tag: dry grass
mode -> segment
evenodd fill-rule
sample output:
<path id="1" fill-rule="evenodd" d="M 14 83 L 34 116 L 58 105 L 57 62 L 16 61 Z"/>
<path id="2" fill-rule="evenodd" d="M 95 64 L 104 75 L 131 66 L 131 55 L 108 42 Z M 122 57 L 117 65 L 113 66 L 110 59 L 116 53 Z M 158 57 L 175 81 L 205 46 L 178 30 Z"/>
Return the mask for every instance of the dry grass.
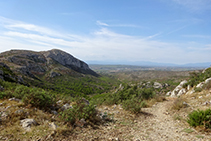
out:
<path id="1" fill-rule="evenodd" d="M 167 99 L 163 96 L 159 96 L 157 94 L 154 98 L 147 100 L 146 101 L 147 107 L 151 107 L 152 106 L 157 102 L 162 102 L 166 100 Z"/>
<path id="2" fill-rule="evenodd" d="M 188 105 L 184 104 L 184 102 L 187 103 L 187 99 L 180 97 L 176 99 L 175 99 L 172 106 L 171 107 L 172 110 L 177 110 L 178 111 L 183 108 L 186 108 L 187 106 Z"/>

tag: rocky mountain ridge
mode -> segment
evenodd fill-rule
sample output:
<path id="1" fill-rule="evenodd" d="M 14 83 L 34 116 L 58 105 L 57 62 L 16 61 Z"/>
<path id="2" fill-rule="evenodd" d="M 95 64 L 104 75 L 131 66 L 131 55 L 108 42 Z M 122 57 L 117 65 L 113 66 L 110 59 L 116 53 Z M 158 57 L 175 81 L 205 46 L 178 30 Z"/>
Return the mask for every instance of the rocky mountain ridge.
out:
<path id="1" fill-rule="evenodd" d="M 89 74 L 95 76 L 99 76 L 94 71 L 90 69 L 88 65 L 84 62 L 63 51 L 56 49 L 51 49 L 53 50 L 37 52 L 26 50 L 12 50 L 4 52 L 0 54 L 0 61 L 5 63 L 6 64 L 14 71 L 24 75 L 32 78 L 36 78 L 36 75 L 44 75 L 47 77 L 52 77 L 59 76 L 65 74 Z"/>

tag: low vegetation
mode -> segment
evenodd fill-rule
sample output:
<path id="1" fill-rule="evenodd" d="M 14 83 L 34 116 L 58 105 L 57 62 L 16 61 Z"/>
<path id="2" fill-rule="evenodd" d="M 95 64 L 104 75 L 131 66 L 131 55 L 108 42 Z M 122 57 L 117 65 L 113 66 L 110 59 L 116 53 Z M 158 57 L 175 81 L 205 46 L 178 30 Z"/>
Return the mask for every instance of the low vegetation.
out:
<path id="1" fill-rule="evenodd" d="M 211 109 L 206 109 L 208 110 L 195 110 L 188 115 L 188 120 L 186 121 L 190 124 L 189 125 L 194 127 L 201 126 L 206 129 L 211 129 Z"/>

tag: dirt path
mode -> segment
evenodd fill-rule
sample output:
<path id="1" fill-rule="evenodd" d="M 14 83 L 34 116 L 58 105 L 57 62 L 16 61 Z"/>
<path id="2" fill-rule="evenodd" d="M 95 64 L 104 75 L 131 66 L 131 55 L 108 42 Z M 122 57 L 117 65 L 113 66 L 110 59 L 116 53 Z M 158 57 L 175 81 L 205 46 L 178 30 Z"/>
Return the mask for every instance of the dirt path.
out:
<path id="1" fill-rule="evenodd" d="M 193 128 L 189 127 L 187 123 L 184 119 L 176 120 L 174 116 L 174 113 L 170 110 L 171 113 L 168 112 L 170 107 L 174 101 L 171 99 L 166 100 L 168 101 L 160 102 L 149 108 L 142 108 L 143 114 L 137 117 L 134 117 L 130 114 L 125 113 L 122 109 L 117 106 L 117 108 L 107 107 L 103 109 L 108 109 L 107 112 L 110 113 L 116 113 L 113 118 L 117 121 L 113 123 L 108 123 L 108 125 L 97 126 L 99 128 L 94 130 L 88 128 L 80 129 L 76 132 L 74 140 L 79 140 L 84 141 L 82 140 L 93 141 L 144 141 L 142 140 L 149 141 L 211 141 L 211 135 L 207 133 L 198 132 Z"/>
<path id="2" fill-rule="evenodd" d="M 140 140 L 162 141 L 186 141 L 188 140 L 193 141 L 210 140 L 210 135 L 206 135 L 201 133 L 197 133 L 194 129 L 189 127 L 184 121 L 176 120 L 172 117 L 173 115 L 168 113 L 169 107 L 173 102 L 173 100 L 169 99 L 170 100 L 158 103 L 151 108 L 143 108 L 142 110 L 148 113 L 152 113 L 152 116 L 150 116 L 145 120 L 141 122 L 137 125 L 140 130 L 139 132 L 141 133 L 135 133 L 135 138 L 139 139 Z"/>

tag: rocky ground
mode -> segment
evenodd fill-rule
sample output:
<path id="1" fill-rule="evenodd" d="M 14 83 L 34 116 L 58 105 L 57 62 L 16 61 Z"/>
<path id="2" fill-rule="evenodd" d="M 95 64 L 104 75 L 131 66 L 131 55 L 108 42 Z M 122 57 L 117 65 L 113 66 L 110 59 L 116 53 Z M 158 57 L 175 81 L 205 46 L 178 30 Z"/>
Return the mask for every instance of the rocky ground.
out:
<path id="1" fill-rule="evenodd" d="M 9 116 L 9 111 L 19 112 L 32 113 L 29 109 L 21 107 L 21 103 L 17 101 L 11 101 L 5 100 L 0 102 L 4 104 L 0 104 L 1 111 L 8 111 L 4 114 L 1 114 L 2 121 L 0 127 L 0 140 L 56 140 L 54 141 L 61 140 L 94 141 L 107 141 L 111 140 L 122 141 L 140 141 L 144 140 L 151 141 L 181 141 L 188 140 L 193 141 L 211 140 L 211 136 L 210 132 L 206 132 L 202 130 L 192 128 L 186 123 L 187 114 L 193 110 L 199 108 L 200 105 L 208 109 L 209 105 L 203 105 L 204 101 L 211 98 L 209 91 L 207 95 L 203 94 L 199 95 L 193 99 L 194 95 L 190 96 L 186 96 L 186 100 L 192 105 L 182 109 L 179 111 L 172 110 L 171 108 L 173 104 L 177 98 L 166 98 L 166 101 L 156 103 L 152 107 L 148 108 L 142 108 L 142 113 L 136 116 L 127 112 L 122 109 L 120 105 L 114 105 L 110 107 L 98 107 L 98 110 L 106 113 L 113 120 L 97 125 L 89 125 L 82 127 L 65 127 L 59 124 L 59 121 L 53 120 L 54 115 L 45 115 L 45 113 L 40 114 L 41 111 L 34 112 L 35 116 L 31 116 L 38 123 L 34 123 L 33 127 L 28 132 L 23 126 L 22 121 L 15 122 L 11 125 L 5 125 L 3 122 L 3 116 Z M 201 102 L 196 104 L 194 102 L 202 100 Z M 8 108 L 8 104 L 13 105 Z M 197 98 L 200 97 L 200 100 Z"/>

